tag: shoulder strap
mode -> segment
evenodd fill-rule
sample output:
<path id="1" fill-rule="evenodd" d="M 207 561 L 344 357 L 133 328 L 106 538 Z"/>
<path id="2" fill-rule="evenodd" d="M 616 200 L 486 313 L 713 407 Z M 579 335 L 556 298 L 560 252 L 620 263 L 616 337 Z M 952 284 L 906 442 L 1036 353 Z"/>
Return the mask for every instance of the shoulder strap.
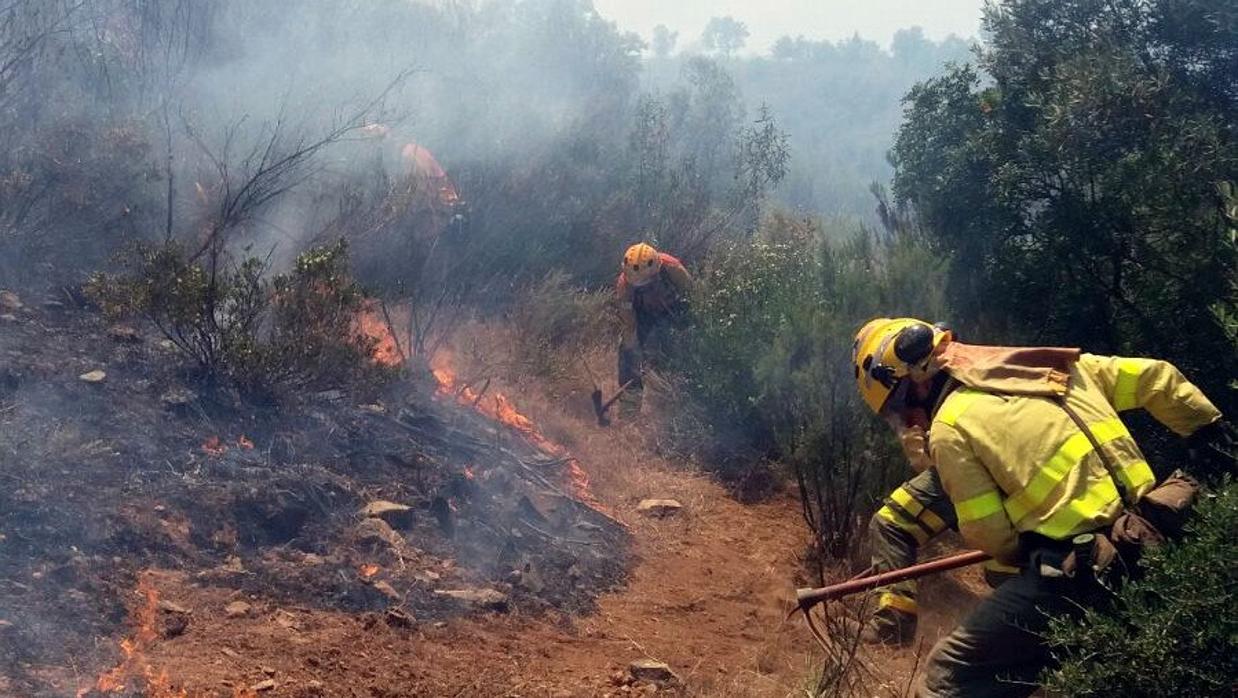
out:
<path id="1" fill-rule="evenodd" d="M 1053 399 L 1067 414 L 1089 441 L 1114 485 L 1123 504 L 1127 507 L 1133 507 L 1136 503 L 1130 496 L 1129 492 L 1123 483 L 1117 476 L 1117 469 L 1085 422 L 1073 409 L 1068 406 L 1064 397 Z"/>

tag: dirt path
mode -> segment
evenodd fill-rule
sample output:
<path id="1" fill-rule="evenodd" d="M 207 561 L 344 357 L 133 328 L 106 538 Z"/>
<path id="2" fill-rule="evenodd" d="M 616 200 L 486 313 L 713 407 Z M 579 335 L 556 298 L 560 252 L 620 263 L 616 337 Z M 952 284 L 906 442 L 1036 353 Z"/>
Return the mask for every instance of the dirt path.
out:
<path id="1" fill-rule="evenodd" d="M 709 696 L 785 696 L 796 692 L 810 674 L 811 645 L 799 624 L 783 622 L 805 536 L 794 502 L 784 498 L 753 506 L 739 504 L 709 478 L 677 469 L 640 446 L 635 428 L 584 429 L 580 420 L 544 410 L 540 413 L 574 452 L 590 476 L 595 497 L 633 533 L 636 563 L 626 588 L 601 598 L 597 612 L 583 617 L 488 614 L 443 623 L 393 627 L 374 614 L 358 615 L 280 605 L 272 600 L 214 586 L 180 572 L 154 571 L 148 578 L 163 605 L 191 610 L 189 626 L 183 634 L 155 639 L 143 650 L 156 677 L 166 672 L 168 686 L 185 687 L 190 695 L 246 695 L 245 688 L 265 686 L 261 696 L 598 696 L 640 693 L 617 682 L 630 661 L 647 657 L 668 663 L 685 682 L 681 694 Z M 685 505 L 680 514 L 662 520 L 638 514 L 635 506 L 645 497 L 674 498 Z M 251 608 L 230 618 L 224 607 L 239 600 Z"/>

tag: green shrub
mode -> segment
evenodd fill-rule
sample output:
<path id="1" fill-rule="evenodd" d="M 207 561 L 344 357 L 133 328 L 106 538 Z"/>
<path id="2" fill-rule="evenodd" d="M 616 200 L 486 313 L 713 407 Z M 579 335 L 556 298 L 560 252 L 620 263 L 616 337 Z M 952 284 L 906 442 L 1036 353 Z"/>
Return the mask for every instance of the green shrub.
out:
<path id="1" fill-rule="evenodd" d="M 1231 696 L 1238 671 L 1238 616 L 1233 609 L 1233 591 L 1238 585 L 1238 541 L 1233 534 L 1238 525 L 1238 484 L 1227 482 L 1215 494 L 1204 498 L 1183 542 L 1150 551 L 1141 563 L 1143 577 L 1121 588 L 1111 610 L 1089 610 L 1079 622 L 1062 619 L 1050 626 L 1049 641 L 1062 665 L 1046 674 L 1046 687 L 1070 696 Z"/>
<path id="2" fill-rule="evenodd" d="M 911 315 L 933 319 L 943 317 L 940 288 L 945 264 L 903 233 L 880 237 L 862 229 L 834 226 L 828 236 L 817 223 L 775 216 L 766 221 L 757 240 L 720 248 L 702 268 L 692 304 L 693 324 L 678 334 L 673 360 L 696 423 L 709 426 L 693 443 L 725 479 L 742 482 L 766 461 L 781 462 L 795 478 L 806 517 L 826 557 L 846 555 L 859 525 L 886 490 L 909 474 L 886 425 L 871 415 L 858 397 L 850 357 L 854 332 L 871 317 Z"/>
<path id="3" fill-rule="evenodd" d="M 203 263 L 190 261 L 177 242 L 138 246 L 122 260 L 125 270 L 119 275 L 96 274 L 86 289 L 109 316 L 141 315 L 151 321 L 182 354 L 192 360 L 200 377 L 211 386 L 223 379 L 250 397 L 271 397 L 277 389 L 325 388 L 364 384 L 381 379 L 383 371 L 371 361 L 376 341 L 355 329 L 356 318 L 363 306 L 364 296 L 349 273 L 347 245 L 341 240 L 333 245 L 313 248 L 298 257 L 292 270 L 269 279 L 264 261 L 250 257 L 233 266 L 210 257 Z"/>

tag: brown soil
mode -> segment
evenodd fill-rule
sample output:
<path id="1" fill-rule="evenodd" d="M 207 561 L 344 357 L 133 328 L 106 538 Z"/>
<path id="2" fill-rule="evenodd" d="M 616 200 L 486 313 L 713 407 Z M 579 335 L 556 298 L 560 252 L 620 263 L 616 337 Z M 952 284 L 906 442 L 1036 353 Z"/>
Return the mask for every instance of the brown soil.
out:
<path id="1" fill-rule="evenodd" d="M 138 587 L 153 589 L 159 602 L 151 637 L 138 643 L 139 657 L 121 695 L 389 697 L 388 696 L 637 696 L 655 689 L 627 683 L 625 670 L 630 661 L 649 657 L 669 664 L 682 683 L 665 691 L 689 696 L 804 696 L 819 654 L 799 619 L 786 620 L 794 586 L 803 583 L 801 554 L 808 546 L 797 504 L 787 495 L 742 505 L 711 479 L 659 455 L 639 424 L 594 425 L 585 390 L 551 399 L 533 387 L 508 392 L 517 408 L 534 418 L 542 432 L 571 451 L 590 478 L 590 491 L 604 514 L 576 511 L 562 526 L 539 525 L 550 537 L 509 556 L 510 542 L 487 547 L 494 536 L 449 537 L 429 522 L 406 534 L 417 545 L 409 556 L 359 548 L 347 536 L 349 513 L 368 496 L 426 500 L 459 490 L 459 477 L 440 474 L 414 486 L 392 484 L 410 477 L 408 464 L 375 464 L 370 457 L 363 475 L 326 465 L 270 475 L 260 463 L 231 462 L 231 478 L 252 478 L 244 496 L 220 485 L 223 475 L 198 466 L 192 474 L 214 484 L 201 490 L 183 460 L 170 459 L 177 488 L 122 467 L 114 479 L 65 468 L 36 478 L 30 470 L 8 475 L 23 479 L 6 503 L 55 500 L 84 506 L 87 515 L 66 518 L 75 528 L 38 538 L 44 528 L 55 528 L 56 507 L 26 507 L 31 549 L 4 558 L 0 548 L 0 583 L 36 594 L 39 623 L 24 617 L 23 636 L 71 648 L 70 656 L 0 649 L 0 695 L 89 695 L 98 677 L 119 663 L 121 638 L 138 638 L 134 626 L 151 602 Z M 0 392 L 0 415 L 27 412 L 33 385 L 52 384 L 71 395 L 84 389 L 74 376 L 99 364 L 107 364 L 112 385 L 151 370 L 147 351 L 107 349 L 111 356 L 24 357 L 7 393 Z M 926 648 L 975 598 L 976 578 L 969 573 L 925 585 Z M 0 344 L 12 359 L 50 341 L 108 347 L 91 321 L 41 322 L 30 318 L 24 341 Z M 498 475 L 489 492 L 459 499 L 460 518 L 516 524 L 512 479 Z M 465 611 L 442 604 L 434 588 L 498 587 L 512 596 L 506 611 Z M 916 651 L 876 651 L 869 656 L 886 685 L 873 687 L 874 695 L 900 695 L 916 662 Z M 219 432 L 221 419 L 202 417 L 162 431 L 141 447 L 156 454 L 193 451 L 206 421 Z M 354 453 L 371 427 L 357 431 L 351 413 L 329 411 L 320 403 L 306 410 L 329 430 L 354 425 L 344 452 L 333 450 L 322 456 L 342 458 Z M 81 449 L 118 424 L 96 419 L 72 444 L 76 464 L 98 463 L 99 457 Z M 249 416 L 247 434 L 261 445 L 277 443 L 288 422 Z M 636 513 L 636 504 L 649 497 L 678 499 L 685 507 L 678 515 L 659 520 Z M 359 562 L 381 562 L 377 579 L 390 580 L 404 598 L 390 602 L 357 574 Z M 286 505 L 328 496 L 345 500 L 331 515 L 315 518 L 314 508 Z M 155 406 L 138 409 L 149 426 L 166 417 L 153 398 L 163 389 L 133 389 Z M 293 537 L 278 522 L 289 510 L 311 509 Z M 107 523 L 97 550 L 83 554 L 74 541 L 91 541 L 92 520 Z M 477 434 L 476 416 L 442 418 L 461 431 Z M 0 645 L 14 626 L 0 613 Z M 450 475 L 469 460 L 437 463 Z M 41 401 L 48 413 L 60 414 L 64 405 Z M 229 614 L 225 608 L 242 600 L 249 609 Z M 237 512 L 266 511 L 265 517 L 246 519 Z M 90 486 L 106 511 L 90 506 Z M 176 687 L 168 692 L 146 690 L 150 685 Z"/>

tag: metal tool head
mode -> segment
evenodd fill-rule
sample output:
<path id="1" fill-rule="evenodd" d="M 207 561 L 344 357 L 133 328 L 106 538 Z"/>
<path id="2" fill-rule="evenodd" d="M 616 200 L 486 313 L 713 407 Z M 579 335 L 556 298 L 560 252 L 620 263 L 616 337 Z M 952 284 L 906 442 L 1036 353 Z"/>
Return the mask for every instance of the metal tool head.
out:
<path id="1" fill-rule="evenodd" d="M 603 394 L 600 388 L 595 388 L 591 394 L 591 400 L 597 420 L 598 426 L 607 426 L 611 423 L 606 415 L 606 407 L 603 403 Z"/>

